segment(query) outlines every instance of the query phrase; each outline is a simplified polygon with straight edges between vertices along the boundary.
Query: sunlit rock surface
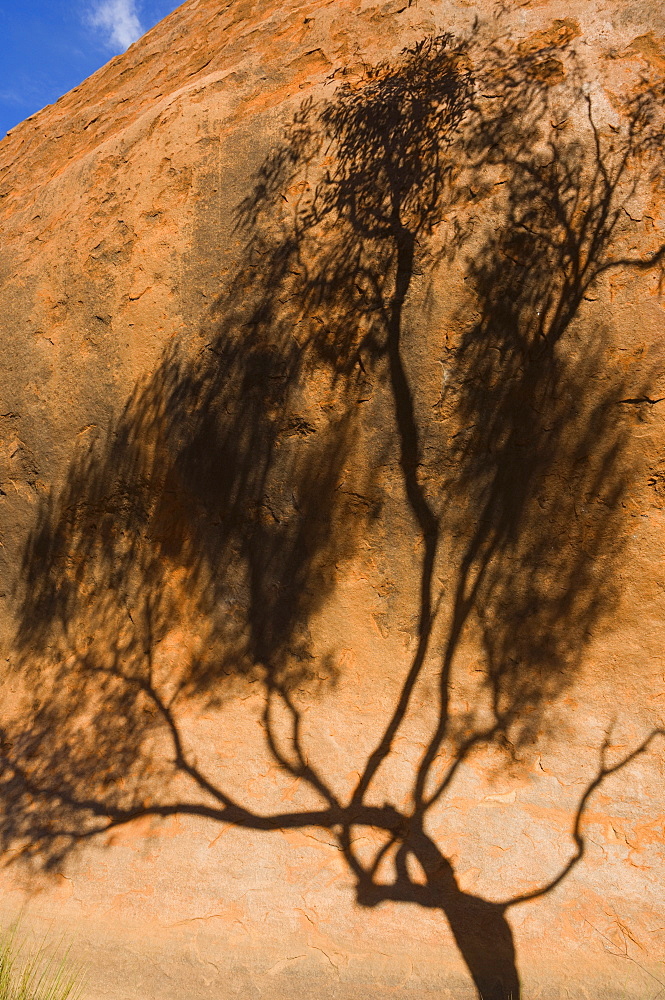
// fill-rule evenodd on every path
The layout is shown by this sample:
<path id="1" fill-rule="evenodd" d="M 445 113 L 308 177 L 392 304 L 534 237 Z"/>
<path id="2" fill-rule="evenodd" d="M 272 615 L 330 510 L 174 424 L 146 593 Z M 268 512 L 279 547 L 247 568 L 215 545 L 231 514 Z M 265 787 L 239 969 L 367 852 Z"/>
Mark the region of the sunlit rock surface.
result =
<path id="1" fill-rule="evenodd" d="M 665 983 L 663 729 L 665 725 L 664 602 L 665 396 L 663 205 L 665 14 L 647 2 L 404 3 L 226 3 L 190 0 L 124 54 L 0 142 L 2 333 L 0 452 L 3 676 L 1 818 L 3 915 L 50 933 L 63 929 L 89 967 L 87 995 L 94 998 L 372 998 L 647 997 Z"/>

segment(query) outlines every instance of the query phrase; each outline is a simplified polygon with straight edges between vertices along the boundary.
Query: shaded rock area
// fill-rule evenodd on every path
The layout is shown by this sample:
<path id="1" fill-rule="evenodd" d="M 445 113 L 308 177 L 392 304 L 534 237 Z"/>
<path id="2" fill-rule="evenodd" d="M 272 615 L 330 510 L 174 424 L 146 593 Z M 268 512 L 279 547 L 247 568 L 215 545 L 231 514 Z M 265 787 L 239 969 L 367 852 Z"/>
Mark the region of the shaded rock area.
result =
<path id="1" fill-rule="evenodd" d="M 0 735 L 1 909 L 43 930 L 57 921 L 89 964 L 88 995 L 95 998 L 425 998 L 648 997 L 665 988 L 664 817 L 665 278 L 665 15 L 650 3 L 601 2 L 292 3 L 190 0 L 125 53 L 0 142 L 0 278 L 3 287 L 0 455 L 3 704 Z"/>

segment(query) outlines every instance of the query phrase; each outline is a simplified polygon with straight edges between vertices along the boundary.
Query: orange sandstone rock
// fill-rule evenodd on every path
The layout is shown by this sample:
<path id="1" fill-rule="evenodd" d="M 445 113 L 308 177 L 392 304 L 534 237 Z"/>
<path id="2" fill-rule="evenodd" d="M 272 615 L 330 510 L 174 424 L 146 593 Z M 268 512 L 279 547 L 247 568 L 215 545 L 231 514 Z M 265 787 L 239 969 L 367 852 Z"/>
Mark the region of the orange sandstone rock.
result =
<path id="1" fill-rule="evenodd" d="M 310 2 L 298 5 L 190 0 L 135 45 L 57 103 L 20 125 L 0 145 L 0 190 L 3 359 L 0 439 L 3 677 L 1 821 L 3 907 L 42 928 L 57 919 L 91 960 L 90 997 L 374 997 L 644 996 L 663 980 L 663 546 L 665 367 L 662 294 L 665 16 L 648 3 L 542 1 L 523 4 Z"/>

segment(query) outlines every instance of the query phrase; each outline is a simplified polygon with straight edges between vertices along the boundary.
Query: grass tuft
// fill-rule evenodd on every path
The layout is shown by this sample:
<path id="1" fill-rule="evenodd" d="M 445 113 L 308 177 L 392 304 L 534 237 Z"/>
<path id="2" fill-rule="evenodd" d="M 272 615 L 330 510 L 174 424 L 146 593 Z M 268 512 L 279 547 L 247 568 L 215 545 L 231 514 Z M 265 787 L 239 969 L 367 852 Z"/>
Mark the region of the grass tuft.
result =
<path id="1" fill-rule="evenodd" d="M 18 940 L 16 926 L 8 932 L 0 933 L 0 1000 L 80 1000 L 82 993 L 81 970 L 71 965 L 68 951 L 60 957 L 51 949 L 42 944 L 32 953 L 27 952 L 24 944 Z"/>

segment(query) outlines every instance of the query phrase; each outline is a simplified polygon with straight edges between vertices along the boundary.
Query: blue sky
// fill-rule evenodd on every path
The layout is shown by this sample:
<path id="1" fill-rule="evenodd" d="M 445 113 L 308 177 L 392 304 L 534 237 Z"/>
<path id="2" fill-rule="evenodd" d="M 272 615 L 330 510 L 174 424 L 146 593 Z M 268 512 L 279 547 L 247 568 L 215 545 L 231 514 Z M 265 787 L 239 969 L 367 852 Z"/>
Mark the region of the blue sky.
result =
<path id="1" fill-rule="evenodd" d="M 83 80 L 178 6 L 182 0 L 0 0 L 0 35 L 3 50 L 0 59 L 0 140 L 7 130 L 46 105 L 52 103 Z"/>

